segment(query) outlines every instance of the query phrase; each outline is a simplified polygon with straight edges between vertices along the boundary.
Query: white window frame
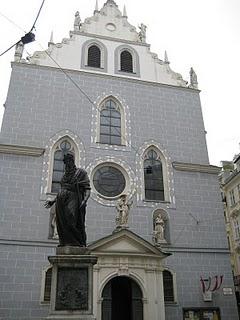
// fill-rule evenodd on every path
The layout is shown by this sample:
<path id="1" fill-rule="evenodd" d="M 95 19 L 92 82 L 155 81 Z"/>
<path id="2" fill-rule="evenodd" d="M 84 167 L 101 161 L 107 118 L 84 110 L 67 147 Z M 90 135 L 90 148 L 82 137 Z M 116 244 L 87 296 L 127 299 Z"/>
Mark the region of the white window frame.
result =
<path id="1" fill-rule="evenodd" d="M 108 93 L 103 93 L 102 95 L 98 96 L 92 107 L 92 119 L 91 128 L 92 126 L 91 134 L 92 132 L 91 139 L 91 146 L 99 149 L 129 151 L 131 150 L 131 127 L 130 112 L 129 107 L 124 99 L 121 96 L 111 91 Z M 100 139 L 100 112 L 105 100 L 112 98 L 118 106 L 121 113 L 121 145 L 116 145 L 101 143 L 99 143 Z"/>
<path id="2" fill-rule="evenodd" d="M 106 156 L 108 157 L 103 157 L 96 159 L 91 163 L 90 163 L 86 169 L 87 172 L 90 178 L 91 188 L 91 198 L 100 203 L 104 205 L 111 206 L 115 206 L 116 204 L 116 198 L 117 198 L 122 194 L 127 194 L 129 198 L 132 198 L 134 194 L 136 191 L 136 178 L 133 171 L 129 165 L 123 160 L 119 159 L 119 157 L 112 157 Z M 121 194 L 116 197 L 107 197 L 99 194 L 99 193 L 95 188 L 93 184 L 93 177 L 96 170 L 104 165 L 108 165 L 116 167 L 117 169 L 121 171 L 125 178 L 126 184 L 125 188 L 124 189 Z"/>
<path id="3" fill-rule="evenodd" d="M 51 200 L 55 198 L 56 194 L 51 192 L 54 156 L 57 147 L 63 140 L 67 140 L 73 146 L 75 155 L 75 163 L 77 167 L 85 167 L 85 150 L 82 142 L 77 135 L 69 130 L 63 130 L 51 137 L 46 146 L 44 155 L 43 160 L 42 178 L 41 183 L 40 200 Z"/>
<path id="4" fill-rule="evenodd" d="M 140 77 L 140 69 L 139 56 L 136 50 L 132 47 L 128 45 L 120 45 L 122 46 L 118 46 L 115 50 L 115 74 L 118 74 L 133 77 Z M 132 55 L 133 71 L 134 72 L 130 72 L 122 71 L 121 68 L 121 54 L 123 51 L 127 51 Z"/>
<path id="5" fill-rule="evenodd" d="M 107 49 L 105 45 L 101 42 L 95 39 L 93 39 L 86 41 L 82 46 L 82 52 L 81 67 L 82 69 L 86 69 L 98 71 L 103 72 L 107 72 Z M 93 45 L 97 46 L 100 50 L 100 67 L 101 68 L 88 66 L 88 51 L 91 46 L 93 46 Z"/>
<path id="6" fill-rule="evenodd" d="M 139 178 L 138 179 L 138 185 L 137 200 L 139 203 L 144 202 L 144 205 L 148 205 L 150 206 L 155 205 L 159 203 L 164 203 L 168 205 L 175 209 L 175 201 L 174 180 L 172 167 L 170 158 L 167 154 L 166 150 L 162 148 L 158 142 L 154 140 L 151 140 L 146 142 L 141 146 L 136 154 L 136 166 Z M 162 162 L 163 177 L 164 185 L 164 201 L 158 200 L 146 200 L 145 197 L 144 169 L 144 155 L 148 152 L 150 148 L 153 148 L 159 155 Z"/>

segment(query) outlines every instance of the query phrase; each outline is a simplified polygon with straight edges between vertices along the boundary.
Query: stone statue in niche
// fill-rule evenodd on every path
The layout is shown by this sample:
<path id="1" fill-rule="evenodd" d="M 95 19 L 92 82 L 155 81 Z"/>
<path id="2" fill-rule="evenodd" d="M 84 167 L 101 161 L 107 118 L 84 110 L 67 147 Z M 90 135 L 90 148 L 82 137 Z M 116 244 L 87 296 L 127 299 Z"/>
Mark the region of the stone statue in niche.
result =
<path id="1" fill-rule="evenodd" d="M 123 193 L 117 201 L 116 206 L 117 211 L 116 222 L 116 227 L 119 228 L 124 228 L 128 227 L 128 220 L 130 207 L 132 206 L 133 200 L 129 201 L 127 195 Z"/>
<path id="2" fill-rule="evenodd" d="M 159 245 L 163 243 L 166 243 L 165 234 L 165 222 L 163 217 L 161 213 L 160 212 L 154 217 L 153 224 L 154 229 L 153 232 L 153 242 L 157 245 Z"/>
<path id="3" fill-rule="evenodd" d="M 139 40 L 144 43 L 146 43 L 146 32 L 147 26 L 142 23 L 141 24 L 139 27 L 140 31 L 138 35 L 139 35 Z"/>
<path id="4" fill-rule="evenodd" d="M 56 197 L 53 201 L 45 201 L 45 208 L 51 208 L 55 203 L 56 219 L 56 225 L 60 246 L 75 246 L 86 247 L 86 238 L 85 223 L 86 207 L 87 201 L 90 195 L 90 182 L 87 174 L 85 170 L 80 168 L 76 168 L 74 161 L 74 156 L 69 153 L 64 156 L 65 171 L 61 181 L 61 188 Z"/>
<path id="5" fill-rule="evenodd" d="M 78 10 L 75 14 L 74 25 L 74 31 L 80 31 L 81 25 L 81 20 L 80 15 Z"/>
<path id="6" fill-rule="evenodd" d="M 198 82 L 196 73 L 192 67 L 191 66 L 190 73 L 190 87 L 193 88 L 197 89 L 198 87 Z"/>

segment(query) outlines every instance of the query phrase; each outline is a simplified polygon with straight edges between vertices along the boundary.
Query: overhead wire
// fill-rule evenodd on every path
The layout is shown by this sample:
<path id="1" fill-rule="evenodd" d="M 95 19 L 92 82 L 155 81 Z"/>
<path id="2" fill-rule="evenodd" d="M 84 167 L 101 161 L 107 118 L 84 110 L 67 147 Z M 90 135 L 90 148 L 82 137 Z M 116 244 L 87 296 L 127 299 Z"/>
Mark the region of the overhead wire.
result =
<path id="1" fill-rule="evenodd" d="M 41 11 L 44 4 L 45 0 L 42 0 L 42 2 L 37 14 L 37 15 L 31 28 L 29 32 L 28 33 L 25 31 L 10 19 L 3 14 L 1 13 L 2 16 L 7 19 L 7 20 L 18 28 L 20 28 L 25 34 L 21 39 L 12 45 L 7 49 L 0 54 L 0 58 L 2 56 L 9 51 L 15 46 L 21 42 L 24 44 L 30 43 L 31 42 L 35 40 L 35 36 L 32 32 L 34 28 L 35 30 L 35 26 L 38 19 Z"/>

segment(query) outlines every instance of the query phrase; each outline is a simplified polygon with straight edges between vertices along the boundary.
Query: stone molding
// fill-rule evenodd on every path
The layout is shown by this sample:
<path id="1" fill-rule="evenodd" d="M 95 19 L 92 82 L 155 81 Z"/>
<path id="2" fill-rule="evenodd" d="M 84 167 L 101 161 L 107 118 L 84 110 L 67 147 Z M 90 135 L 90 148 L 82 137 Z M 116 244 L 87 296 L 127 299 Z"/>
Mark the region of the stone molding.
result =
<path id="1" fill-rule="evenodd" d="M 63 70 L 68 73 L 82 73 L 88 75 L 90 75 L 96 77 L 105 77 L 113 79 L 122 80 L 136 83 L 140 83 L 144 85 L 149 85 L 159 87 L 165 87 L 177 89 L 182 90 L 186 90 L 199 93 L 202 91 L 198 89 L 196 89 L 170 84 L 156 82 L 148 80 L 143 80 L 139 78 L 119 76 L 117 75 L 113 75 L 105 73 L 97 73 L 93 71 L 84 70 L 80 70 L 64 68 L 59 69 L 58 65 L 57 67 L 49 66 L 32 64 L 24 62 L 18 63 L 20 62 L 11 62 L 11 67 L 16 66 L 33 68 L 46 69 L 55 70 L 62 73 L 62 69 Z"/>
<path id="2" fill-rule="evenodd" d="M 44 153 L 45 149 L 43 148 L 34 147 L 28 146 L 12 145 L 4 144 L 0 144 L 0 153 L 12 154 L 16 155 L 33 156 L 39 157 L 40 156 Z"/>
<path id="3" fill-rule="evenodd" d="M 227 248 L 217 248 L 209 247 L 211 248 L 197 247 L 181 247 L 165 245 L 162 245 L 161 249 L 163 249 L 165 253 L 172 253 L 176 252 L 189 253 L 187 252 L 196 253 L 213 253 L 226 254 L 230 254 L 229 249 Z M 36 247 L 43 247 L 55 249 L 58 244 L 57 240 L 48 241 L 19 239 L 20 240 L 4 239 L 0 239 L 0 244 L 3 245 L 21 246 Z M 94 243 L 91 243 L 87 246 L 90 247 Z M 106 253 L 105 255 L 112 255 L 107 253 Z M 132 255 L 132 253 L 128 255 Z M 94 254 L 96 254 L 95 251 Z M 102 251 L 101 254 L 103 254 Z M 118 254 L 121 255 L 121 253 Z"/>
<path id="4" fill-rule="evenodd" d="M 195 172 L 213 174 L 219 174 L 219 173 L 221 169 L 220 167 L 211 165 L 206 165 L 189 163 L 177 162 L 173 162 L 172 165 L 174 169 L 181 171 Z"/>
<path id="5" fill-rule="evenodd" d="M 70 31 L 70 38 L 72 34 L 73 35 L 79 35 L 87 37 L 93 37 L 91 38 L 101 39 L 123 43 L 123 42 L 127 44 L 147 47 L 150 48 L 150 44 L 145 43 L 141 42 L 134 41 L 123 39 L 122 39 L 111 37 L 101 35 L 97 35 L 92 33 L 88 33 L 80 31 Z"/>

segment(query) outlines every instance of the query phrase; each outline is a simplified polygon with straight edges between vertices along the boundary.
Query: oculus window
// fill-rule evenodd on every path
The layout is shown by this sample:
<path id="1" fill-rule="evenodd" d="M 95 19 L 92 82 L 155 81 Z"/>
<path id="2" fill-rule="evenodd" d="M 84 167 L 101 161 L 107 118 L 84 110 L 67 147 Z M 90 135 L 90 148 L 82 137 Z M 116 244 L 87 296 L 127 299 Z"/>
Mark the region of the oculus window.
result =
<path id="1" fill-rule="evenodd" d="M 54 193 L 58 193 L 61 187 L 60 182 L 63 176 L 64 172 L 64 165 L 63 161 L 64 155 L 67 153 L 71 153 L 74 155 L 73 145 L 72 147 L 71 143 L 67 140 L 63 140 L 58 144 L 54 153 L 53 165 L 52 180 L 51 192 Z"/>
<path id="2" fill-rule="evenodd" d="M 126 72 L 132 73 L 133 71 L 133 60 L 132 55 L 129 51 L 125 50 L 121 52 L 120 57 L 120 70 Z"/>
<path id="3" fill-rule="evenodd" d="M 100 116 L 100 138 L 99 142 L 102 143 L 114 145 L 121 145 L 121 114 L 119 108 L 119 107 L 113 99 L 107 99 L 101 107 Z"/>
<path id="4" fill-rule="evenodd" d="M 93 176 L 93 184 L 97 192 L 104 197 L 113 198 L 119 196 L 124 190 L 126 186 L 126 182 L 124 174 L 117 168 L 116 167 L 109 164 L 105 164 L 96 169 L 96 170 Z"/>
<path id="5" fill-rule="evenodd" d="M 163 176 L 162 163 L 158 154 L 155 150 L 151 149 L 146 153 L 144 160 L 144 171 L 145 193 L 145 199 L 148 200 L 159 201 L 163 201 L 165 200 L 164 195 L 164 187 Z"/>
<path id="6" fill-rule="evenodd" d="M 101 66 L 101 51 L 98 46 L 94 45 L 93 45 L 89 47 L 88 52 L 88 56 L 87 65 L 90 67 L 100 68 Z"/>

